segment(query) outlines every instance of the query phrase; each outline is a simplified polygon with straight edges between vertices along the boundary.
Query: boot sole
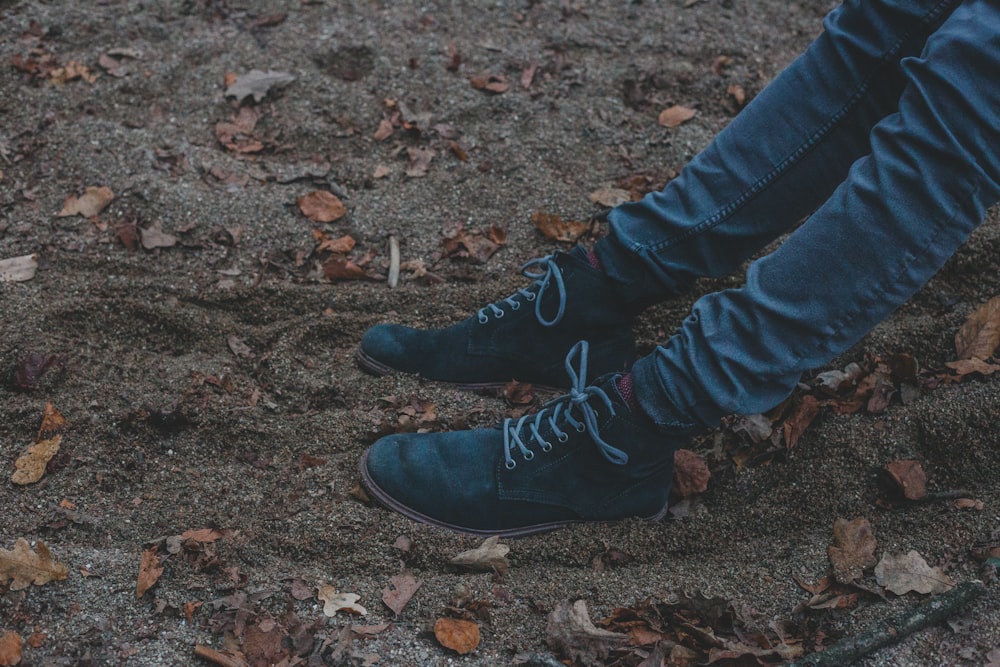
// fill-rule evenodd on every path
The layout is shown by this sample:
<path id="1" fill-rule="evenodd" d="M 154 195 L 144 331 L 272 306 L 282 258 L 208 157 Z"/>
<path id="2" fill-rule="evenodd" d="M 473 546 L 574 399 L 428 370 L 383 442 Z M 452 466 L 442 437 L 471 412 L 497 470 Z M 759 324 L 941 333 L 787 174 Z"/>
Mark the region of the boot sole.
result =
<path id="1" fill-rule="evenodd" d="M 368 449 L 363 454 L 359 463 L 360 476 L 364 487 L 379 504 L 408 518 L 419 523 L 440 527 L 463 534 L 486 537 L 490 536 L 511 537 L 521 537 L 548 532 L 575 524 L 588 523 L 608 523 L 612 521 L 600 520 L 577 520 L 548 523 L 509 529 L 490 530 L 472 529 L 455 525 L 435 519 L 414 510 L 397 501 L 377 485 L 367 471 Z M 667 515 L 669 503 L 654 515 L 639 518 L 644 521 L 651 522 L 661 522 Z"/>
<path id="2" fill-rule="evenodd" d="M 491 390 L 503 388 L 511 381 L 521 382 L 515 378 L 504 382 L 463 383 L 444 380 L 437 380 L 401 371 L 376 360 L 358 347 L 355 351 L 355 360 L 359 367 L 364 371 L 377 376 L 384 376 L 394 374 L 414 375 L 423 379 L 448 385 L 467 390 Z M 535 383 L 529 383 L 535 388 L 539 390 L 557 393 L 564 393 L 568 389 Z"/>

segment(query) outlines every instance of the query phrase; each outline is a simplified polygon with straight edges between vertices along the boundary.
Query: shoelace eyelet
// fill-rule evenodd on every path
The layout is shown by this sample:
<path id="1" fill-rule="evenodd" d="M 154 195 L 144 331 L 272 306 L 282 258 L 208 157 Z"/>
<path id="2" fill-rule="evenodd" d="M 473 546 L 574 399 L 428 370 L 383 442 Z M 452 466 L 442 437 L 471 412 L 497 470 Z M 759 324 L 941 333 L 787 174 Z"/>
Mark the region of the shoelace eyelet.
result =
<path id="1" fill-rule="evenodd" d="M 530 449 L 527 453 L 523 454 L 523 457 L 525 461 L 530 461 L 534 459 L 536 454 L 532 451 Z"/>
<path id="2" fill-rule="evenodd" d="M 515 469 L 517 465 L 515 461 L 511 460 L 512 461 L 506 461 L 505 464 L 505 468 L 509 471 L 511 471 Z"/>
<path id="3" fill-rule="evenodd" d="M 578 433 L 583 433 L 586 429 L 586 425 L 583 423 L 578 424 L 575 428 Z"/>
<path id="4" fill-rule="evenodd" d="M 550 452 L 553 448 L 553 446 L 551 442 L 547 441 L 543 441 L 541 445 L 541 447 L 542 451 L 546 453 Z"/>
<path id="5" fill-rule="evenodd" d="M 534 301 L 536 297 L 536 293 L 531 292 L 525 297 L 527 301 L 532 302 Z"/>
<path id="6" fill-rule="evenodd" d="M 506 311 L 505 311 L 501 309 L 499 311 L 495 313 L 495 318 L 500 319 L 504 316 Z"/>
<path id="7" fill-rule="evenodd" d="M 488 316 L 485 315 L 485 314 L 481 314 L 478 316 L 478 320 L 480 324 L 487 324 L 489 320 Z"/>
<path id="8" fill-rule="evenodd" d="M 564 443 L 568 441 L 569 437 L 569 435 L 565 433 L 561 433 L 558 437 L 558 439 L 560 443 Z"/>
<path id="9" fill-rule="evenodd" d="M 515 311 L 519 310 L 520 306 L 520 302 L 516 301 L 514 301 L 511 306 L 511 310 Z"/>

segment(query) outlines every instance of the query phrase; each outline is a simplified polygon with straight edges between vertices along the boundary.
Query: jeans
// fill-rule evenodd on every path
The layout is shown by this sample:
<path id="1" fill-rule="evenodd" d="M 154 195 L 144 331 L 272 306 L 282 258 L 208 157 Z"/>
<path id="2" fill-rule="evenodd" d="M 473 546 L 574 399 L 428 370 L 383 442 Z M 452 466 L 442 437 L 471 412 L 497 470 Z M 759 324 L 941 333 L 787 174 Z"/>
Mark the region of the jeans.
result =
<path id="1" fill-rule="evenodd" d="M 633 382 L 642 410 L 664 427 L 713 427 L 726 414 L 763 412 L 789 396 L 803 372 L 821 366 L 849 348 L 924 285 L 984 219 L 987 209 L 1000 199 L 1000 2 L 993 0 L 851 0 L 830 14 L 818 39 L 752 101 L 664 190 L 609 212 L 610 234 L 594 248 L 600 262 L 637 309 L 680 293 L 696 279 L 733 273 L 754 253 L 808 215 L 777 250 L 750 265 L 744 286 L 701 297 L 673 337 L 634 365 Z"/>

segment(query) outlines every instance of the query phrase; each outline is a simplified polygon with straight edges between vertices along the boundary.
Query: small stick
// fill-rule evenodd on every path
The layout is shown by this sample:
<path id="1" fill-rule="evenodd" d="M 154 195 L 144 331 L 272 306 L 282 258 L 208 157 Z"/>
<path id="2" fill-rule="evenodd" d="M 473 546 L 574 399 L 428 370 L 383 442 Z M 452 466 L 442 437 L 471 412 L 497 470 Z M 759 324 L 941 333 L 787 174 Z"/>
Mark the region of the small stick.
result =
<path id="1" fill-rule="evenodd" d="M 388 242 L 389 240 L 390 265 L 388 273 L 388 284 L 390 288 L 394 288 L 398 285 L 400 269 L 400 252 L 398 240 L 395 235 L 389 235 Z"/>
<path id="2" fill-rule="evenodd" d="M 882 621 L 868 631 L 860 635 L 842 640 L 824 650 L 810 654 L 798 661 L 790 663 L 785 667 L 829 667 L 853 664 L 862 657 L 876 650 L 897 642 L 910 634 L 938 623 L 950 617 L 967 604 L 982 595 L 987 589 L 981 582 L 962 582 L 946 593 L 936 596 L 928 601 L 905 612 L 890 621 Z"/>
<path id="3" fill-rule="evenodd" d="M 194 650 L 195 655 L 222 667 L 248 667 L 248 664 L 241 654 L 236 654 L 229 652 L 224 652 L 218 651 L 204 645 L 196 644 Z"/>

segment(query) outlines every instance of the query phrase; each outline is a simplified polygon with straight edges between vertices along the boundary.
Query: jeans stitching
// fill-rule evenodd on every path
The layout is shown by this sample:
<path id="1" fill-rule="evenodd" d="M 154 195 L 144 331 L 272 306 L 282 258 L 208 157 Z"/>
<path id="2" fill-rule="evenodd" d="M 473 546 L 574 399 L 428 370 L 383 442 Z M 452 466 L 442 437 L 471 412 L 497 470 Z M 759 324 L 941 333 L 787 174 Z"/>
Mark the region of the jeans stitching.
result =
<path id="1" fill-rule="evenodd" d="M 876 72 L 896 57 L 900 49 L 914 35 L 912 30 L 904 33 L 883 54 L 868 76 L 861 83 L 854 94 L 838 111 L 831 115 L 827 122 L 767 173 L 731 202 L 718 210 L 715 214 L 707 218 L 693 227 L 675 236 L 651 245 L 638 242 L 632 244 L 631 251 L 638 253 L 644 250 L 657 252 L 681 242 L 715 227 L 732 217 L 735 213 L 803 158 L 807 153 L 824 139 L 858 104 L 870 87 Z M 918 20 L 924 25 L 933 24 L 949 5 L 958 4 L 960 0 L 943 0 Z"/>

